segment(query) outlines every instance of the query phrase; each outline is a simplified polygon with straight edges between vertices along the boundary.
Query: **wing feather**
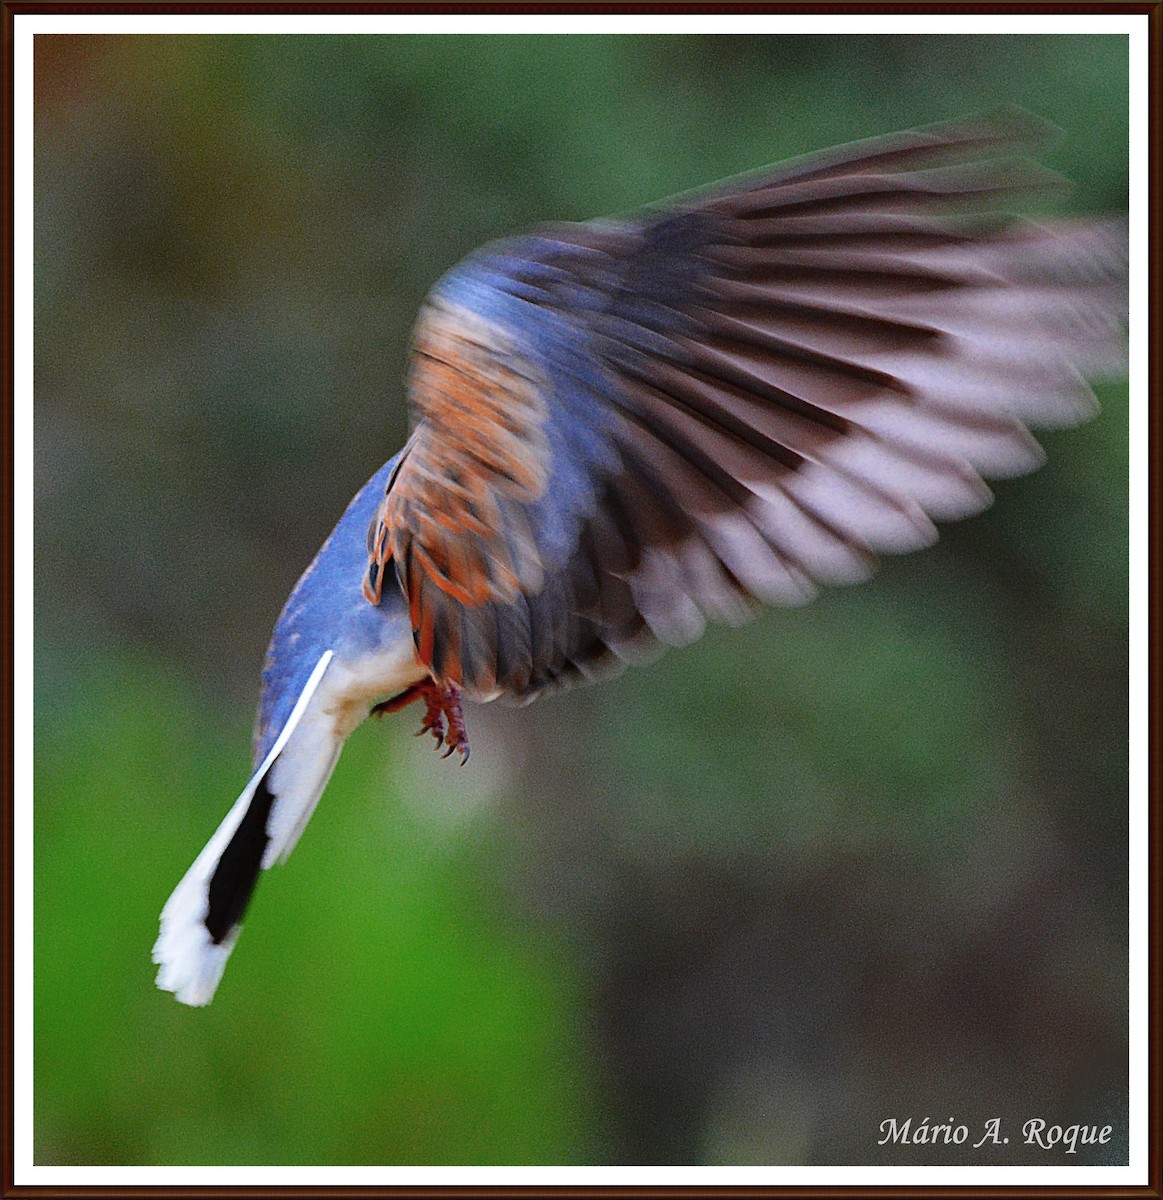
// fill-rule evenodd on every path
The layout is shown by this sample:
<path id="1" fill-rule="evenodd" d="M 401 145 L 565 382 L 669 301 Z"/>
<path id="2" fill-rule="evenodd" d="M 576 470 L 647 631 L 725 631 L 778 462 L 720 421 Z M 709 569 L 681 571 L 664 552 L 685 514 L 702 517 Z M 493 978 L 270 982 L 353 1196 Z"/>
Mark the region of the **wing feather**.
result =
<path id="1" fill-rule="evenodd" d="M 416 427 L 369 532 L 368 599 L 376 603 L 390 576 L 408 597 L 418 654 L 434 674 L 483 698 L 530 699 L 543 690 L 604 675 L 701 632 L 707 621 L 742 622 L 760 602 L 802 604 L 822 585 L 867 578 L 878 554 L 915 550 L 936 538 L 935 521 L 970 515 L 991 501 L 984 478 L 1032 470 L 1043 457 L 1025 424 L 1064 425 L 1091 417 L 1096 406 L 1085 375 L 1121 369 L 1126 305 L 1126 225 L 1118 220 L 1030 223 L 1007 212 L 1021 197 L 1058 185 L 1058 178 L 1018 156 L 1047 130 L 1025 114 L 1007 114 L 840 147 L 667 202 L 635 221 L 561 225 L 485 248 L 438 284 L 418 323 L 410 392 Z"/>

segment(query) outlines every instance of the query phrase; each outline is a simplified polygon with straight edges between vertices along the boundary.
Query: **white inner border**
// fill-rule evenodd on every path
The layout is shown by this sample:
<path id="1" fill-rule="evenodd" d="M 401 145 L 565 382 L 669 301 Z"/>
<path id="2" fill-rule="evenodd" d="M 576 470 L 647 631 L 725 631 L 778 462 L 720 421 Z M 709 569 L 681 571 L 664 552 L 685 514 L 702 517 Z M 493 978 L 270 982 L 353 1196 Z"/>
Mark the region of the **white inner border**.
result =
<path id="1" fill-rule="evenodd" d="M 843 34 L 1124 34 L 1129 36 L 1131 294 L 1130 455 L 1130 611 L 1132 650 L 1130 665 L 1130 916 L 1130 1165 L 1125 1167 L 634 1167 L 433 1167 L 429 1168 L 107 1167 L 34 1166 L 32 1159 L 33 1013 L 32 899 L 33 677 L 32 563 L 33 329 L 33 135 L 32 38 L 37 34 L 387 34 L 448 33 L 447 15 L 308 16 L 18 14 L 14 15 L 14 551 L 16 588 L 14 598 L 14 883 L 14 1182 L 15 1186 L 156 1185 L 642 1185 L 1003 1185 L 1146 1186 L 1148 1182 L 1148 607 L 1148 95 L 1148 19 L 1146 15 L 844 15 Z M 836 16 L 560 16 L 532 15 L 476 16 L 456 15 L 456 33 L 836 34 Z"/>

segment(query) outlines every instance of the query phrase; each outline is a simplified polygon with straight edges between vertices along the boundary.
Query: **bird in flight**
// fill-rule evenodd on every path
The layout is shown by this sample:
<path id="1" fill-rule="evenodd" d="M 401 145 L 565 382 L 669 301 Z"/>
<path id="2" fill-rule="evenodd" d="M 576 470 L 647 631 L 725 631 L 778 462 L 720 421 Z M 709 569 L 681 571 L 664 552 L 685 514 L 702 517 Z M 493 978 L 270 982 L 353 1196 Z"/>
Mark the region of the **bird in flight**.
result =
<path id="1" fill-rule="evenodd" d="M 460 699 L 526 701 L 576 682 L 599 680 L 661 649 L 696 639 L 708 621 L 740 624 L 761 604 L 802 605 L 823 585 L 865 580 L 879 555 L 909 552 L 936 540 L 935 523 L 980 512 L 992 499 L 983 477 L 1010 477 L 1038 467 L 1043 455 L 1026 426 L 1066 426 L 1092 417 L 1098 406 L 1086 380 L 1124 369 L 1128 234 L 1122 217 L 1031 222 L 1013 214 L 1057 180 L 1023 156 L 1047 128 L 1028 114 L 1012 112 L 878 138 L 806 156 L 664 202 L 631 219 L 553 225 L 482 247 L 436 283 L 415 324 L 408 390 L 413 426 L 406 445 L 362 487 L 292 592 L 274 630 L 263 673 L 251 780 L 164 907 L 154 952 L 158 985 L 192 1006 L 212 1000 L 261 870 L 287 858 L 320 798 L 346 738 L 368 715 L 423 704 L 422 732 L 465 761 L 470 748 Z"/>

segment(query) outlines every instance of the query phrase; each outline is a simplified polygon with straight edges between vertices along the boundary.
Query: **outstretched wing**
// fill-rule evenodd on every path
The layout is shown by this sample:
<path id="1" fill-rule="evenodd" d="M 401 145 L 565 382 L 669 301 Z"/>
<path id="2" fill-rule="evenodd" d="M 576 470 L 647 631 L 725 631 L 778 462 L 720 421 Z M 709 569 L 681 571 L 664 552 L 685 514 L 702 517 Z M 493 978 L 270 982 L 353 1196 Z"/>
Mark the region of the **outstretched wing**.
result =
<path id="1" fill-rule="evenodd" d="M 547 687 L 602 673 L 657 646 L 696 638 L 707 620 L 741 622 L 758 602 L 801 604 L 822 584 L 862 580 L 878 554 L 907 552 L 935 540 L 933 521 L 967 516 L 990 503 L 982 476 L 1018 475 L 1042 461 L 1025 423 L 1063 426 L 1092 416 L 1097 404 L 1084 378 L 1122 365 L 1127 233 L 1121 221 L 1033 225 L 1005 215 L 1007 207 L 1053 178 L 1011 154 L 1040 131 L 1028 117 L 1011 114 L 883 138 L 815 155 L 667 203 L 634 222 L 569 224 L 483 248 L 438 284 L 418 321 L 410 389 L 415 429 L 369 531 L 368 599 L 397 584 L 408 599 L 418 654 L 436 676 L 481 697 L 530 698 Z"/>

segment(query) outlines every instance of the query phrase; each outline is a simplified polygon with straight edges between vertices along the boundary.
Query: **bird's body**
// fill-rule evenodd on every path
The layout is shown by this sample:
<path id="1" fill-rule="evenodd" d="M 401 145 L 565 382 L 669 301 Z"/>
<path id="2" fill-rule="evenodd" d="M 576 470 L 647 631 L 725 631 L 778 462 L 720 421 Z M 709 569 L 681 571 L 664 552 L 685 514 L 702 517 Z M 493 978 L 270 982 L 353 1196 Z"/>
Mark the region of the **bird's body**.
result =
<path id="1" fill-rule="evenodd" d="M 1045 175 L 1004 156 L 1033 136 L 1031 121 L 1012 115 L 869 141 L 807 158 L 677 200 L 637 220 L 557 226 L 479 250 L 436 285 L 417 321 L 409 393 L 415 416 L 411 439 L 360 491 L 290 597 L 274 632 L 264 673 L 251 783 L 165 907 L 155 954 L 159 985 L 194 1005 L 211 999 L 260 870 L 289 853 L 321 794 L 347 735 L 369 714 L 417 697 L 427 701 L 426 727 L 467 757 L 458 699 L 526 701 L 575 681 L 598 679 L 661 648 L 697 637 L 708 620 L 742 623 L 759 603 L 802 604 L 823 584 L 865 579 L 877 554 L 907 552 L 935 540 L 934 522 L 979 512 L 991 499 L 982 477 L 1021 474 L 1042 460 L 1024 424 L 1069 425 L 1096 411 L 1085 377 L 1120 369 L 1127 232 L 1119 220 L 1029 225 L 997 211 L 1002 202 L 1047 183 Z"/>
<path id="2" fill-rule="evenodd" d="M 327 696 L 342 738 L 365 718 L 375 699 L 399 691 L 426 675 L 407 645 L 412 638 L 404 608 L 385 606 L 368 605 L 359 588 L 349 590 L 318 586 L 312 581 L 354 575 L 360 581 L 367 566 L 366 532 L 382 497 L 386 482 L 400 456 L 387 462 L 360 490 L 289 597 L 274 631 L 263 672 L 262 697 L 256 723 L 254 753 L 256 763 L 266 757 L 320 656 L 329 649 L 339 655 L 340 663 L 361 663 L 355 679 L 340 685 L 330 679 L 341 671 L 338 663 L 332 668 L 319 700 Z"/>

